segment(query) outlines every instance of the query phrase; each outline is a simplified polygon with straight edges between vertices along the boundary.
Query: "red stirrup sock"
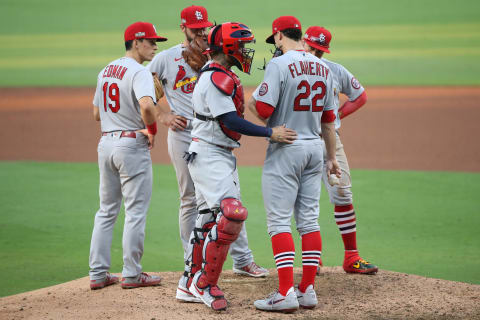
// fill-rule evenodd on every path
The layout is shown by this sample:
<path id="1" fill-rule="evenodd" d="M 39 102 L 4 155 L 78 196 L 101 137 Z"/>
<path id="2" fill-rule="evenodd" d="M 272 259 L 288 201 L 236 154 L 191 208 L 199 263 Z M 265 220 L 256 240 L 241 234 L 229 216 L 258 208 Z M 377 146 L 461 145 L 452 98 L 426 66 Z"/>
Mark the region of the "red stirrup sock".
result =
<path id="1" fill-rule="evenodd" d="M 293 239 L 291 233 L 281 233 L 276 235 L 271 238 L 274 257 L 278 273 L 279 281 L 279 293 L 285 296 L 290 288 L 292 288 L 294 284 L 293 275 L 293 264 L 295 255 L 295 251 Z"/>
<path id="2" fill-rule="evenodd" d="M 352 204 L 344 206 L 335 206 L 335 219 L 341 234 L 344 243 L 345 253 L 344 262 L 348 262 L 356 260 L 359 258 L 357 247 L 356 236 L 356 217 L 354 209 Z"/>
<path id="3" fill-rule="evenodd" d="M 357 250 L 356 235 L 356 218 L 354 209 L 352 204 L 344 206 L 340 206 L 336 205 L 334 214 L 336 223 L 340 231 L 344 244 L 345 250 Z"/>
<path id="4" fill-rule="evenodd" d="M 321 254 L 322 246 L 320 231 L 304 234 L 302 237 L 302 265 L 303 269 L 302 278 L 301 282 L 298 287 L 301 292 L 305 292 L 306 288 L 310 285 L 314 285 L 317 268 Z"/>

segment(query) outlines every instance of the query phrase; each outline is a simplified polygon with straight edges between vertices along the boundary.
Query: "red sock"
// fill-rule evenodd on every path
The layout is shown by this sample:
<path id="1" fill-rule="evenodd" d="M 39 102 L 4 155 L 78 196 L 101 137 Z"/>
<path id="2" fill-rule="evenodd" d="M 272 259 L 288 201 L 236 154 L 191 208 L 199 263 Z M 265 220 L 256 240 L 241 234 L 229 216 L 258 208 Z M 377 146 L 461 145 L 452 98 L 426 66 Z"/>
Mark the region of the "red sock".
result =
<path id="1" fill-rule="evenodd" d="M 336 222 L 341 234 L 344 244 L 345 252 L 345 256 L 344 261 L 350 260 L 353 257 L 358 257 L 358 253 L 356 239 L 356 218 L 354 209 L 352 204 L 343 206 L 335 205 L 335 211 L 334 213 Z"/>
<path id="2" fill-rule="evenodd" d="M 304 234 L 302 237 L 302 264 L 303 270 L 301 283 L 299 285 L 299 290 L 304 293 L 306 289 L 310 284 L 314 285 L 317 268 L 321 254 L 322 246 L 320 231 Z"/>
<path id="3" fill-rule="evenodd" d="M 290 233 L 281 233 L 276 235 L 271 238 L 274 257 L 278 273 L 279 281 L 279 293 L 285 296 L 288 290 L 294 285 L 293 274 L 293 263 L 295 255 L 295 251 L 293 239 Z"/>

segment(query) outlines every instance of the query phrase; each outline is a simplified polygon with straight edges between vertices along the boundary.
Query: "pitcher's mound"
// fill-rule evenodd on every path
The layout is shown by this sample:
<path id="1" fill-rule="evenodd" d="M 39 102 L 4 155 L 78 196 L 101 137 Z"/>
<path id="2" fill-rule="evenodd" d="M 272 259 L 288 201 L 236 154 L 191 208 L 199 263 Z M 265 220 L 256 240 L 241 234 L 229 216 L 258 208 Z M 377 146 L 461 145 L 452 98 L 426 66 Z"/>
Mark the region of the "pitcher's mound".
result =
<path id="1" fill-rule="evenodd" d="M 152 273 L 162 276 L 162 285 L 155 287 L 124 290 L 117 284 L 94 292 L 89 289 L 89 281 L 87 277 L 51 287 L 6 297 L 0 299 L 0 319 L 180 319 L 184 320 L 197 319 L 234 319 L 238 320 L 251 319 L 480 319 L 480 285 L 476 285 L 436 279 L 381 270 L 378 274 L 372 276 L 347 274 L 339 267 L 323 267 L 321 275 L 316 278 L 316 287 L 319 303 L 316 309 L 310 310 L 301 309 L 293 314 L 268 313 L 256 310 L 253 305 L 253 301 L 265 297 L 277 287 L 276 270 L 270 270 L 271 275 L 264 279 L 235 276 L 232 271 L 226 271 L 222 274 L 219 285 L 225 293 L 229 303 L 227 311 L 216 313 L 203 304 L 177 302 L 175 294 L 180 272 Z M 296 284 L 300 279 L 301 269 L 295 268 Z"/>

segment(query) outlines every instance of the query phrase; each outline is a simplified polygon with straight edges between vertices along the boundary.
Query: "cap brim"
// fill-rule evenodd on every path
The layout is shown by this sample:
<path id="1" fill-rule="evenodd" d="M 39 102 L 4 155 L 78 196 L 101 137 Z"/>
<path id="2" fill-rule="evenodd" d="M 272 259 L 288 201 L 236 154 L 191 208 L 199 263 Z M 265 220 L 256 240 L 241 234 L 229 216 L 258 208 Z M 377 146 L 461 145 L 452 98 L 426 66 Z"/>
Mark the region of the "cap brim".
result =
<path id="1" fill-rule="evenodd" d="M 159 37 L 153 37 L 143 38 L 146 39 L 152 39 L 156 41 L 157 42 L 163 42 L 168 40 L 168 39 L 163 37 L 157 36 Z"/>
<path id="2" fill-rule="evenodd" d="M 266 39 L 266 43 L 273 44 L 275 44 L 274 38 L 274 34 L 273 34 Z"/>
<path id="3" fill-rule="evenodd" d="M 304 39 L 307 44 L 311 46 L 311 47 L 324 52 L 326 53 L 330 53 L 330 50 L 327 48 L 320 45 L 319 44 L 309 40 L 305 39 Z"/>
<path id="4" fill-rule="evenodd" d="M 203 22 L 191 24 L 185 24 L 185 27 L 193 29 L 205 28 L 213 26 L 213 25 L 214 24 L 209 21 L 205 21 L 207 22 Z"/>

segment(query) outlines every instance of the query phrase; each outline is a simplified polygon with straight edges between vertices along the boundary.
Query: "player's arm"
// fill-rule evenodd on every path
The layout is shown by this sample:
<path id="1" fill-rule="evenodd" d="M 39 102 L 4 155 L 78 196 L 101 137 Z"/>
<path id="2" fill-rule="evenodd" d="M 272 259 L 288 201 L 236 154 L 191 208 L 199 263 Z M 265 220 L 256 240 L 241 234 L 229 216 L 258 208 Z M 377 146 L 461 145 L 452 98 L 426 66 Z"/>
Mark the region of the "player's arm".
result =
<path id="1" fill-rule="evenodd" d="M 272 128 L 260 126 L 254 124 L 238 116 L 236 112 L 232 111 L 223 114 L 218 117 L 227 128 L 245 135 L 252 136 L 268 137 L 274 141 L 279 142 L 291 144 L 295 141 L 297 136 L 295 131 L 291 129 L 281 126 L 276 127 Z"/>
<path id="2" fill-rule="evenodd" d="M 135 74 L 132 85 L 135 96 L 137 98 L 140 108 L 141 117 L 147 129 L 138 130 L 149 138 L 149 148 L 152 149 L 154 145 L 154 138 L 157 131 L 157 125 L 156 121 L 157 117 L 157 113 L 154 100 L 155 98 L 155 92 L 154 85 L 151 73 L 145 68 Z"/>
<path id="3" fill-rule="evenodd" d="M 358 80 L 343 66 L 339 65 L 339 76 L 340 92 L 344 94 L 348 97 L 348 101 L 347 101 L 339 108 L 338 113 L 340 120 L 357 110 L 365 104 L 367 100 L 365 90 Z"/>
<path id="4" fill-rule="evenodd" d="M 342 119 L 356 111 L 361 107 L 367 102 L 367 96 L 365 90 L 361 95 L 354 100 L 352 101 L 347 101 L 339 108 L 338 113 L 338 114 L 341 120 Z"/>
<path id="5" fill-rule="evenodd" d="M 93 108 L 93 116 L 95 121 L 100 121 L 100 116 L 99 109 L 98 107 L 94 105 Z"/>
<path id="6" fill-rule="evenodd" d="M 147 136 L 149 140 L 149 146 L 151 150 L 154 145 L 154 137 L 157 132 L 157 126 L 156 119 L 157 117 L 155 105 L 151 96 L 144 96 L 138 100 L 140 106 L 140 110 L 142 119 L 146 126 L 146 129 L 140 130 L 139 131 Z"/>
<path id="7" fill-rule="evenodd" d="M 97 83 L 96 90 L 94 95 L 93 104 L 93 116 L 95 121 L 100 121 L 100 116 L 99 107 L 101 104 L 101 96 L 102 98 L 101 89 L 101 85 L 100 74 L 104 74 L 103 73 L 104 70 L 102 70 L 99 75 L 97 79 Z"/>
<path id="8" fill-rule="evenodd" d="M 275 110 L 274 106 L 278 103 L 280 92 L 282 74 L 278 66 L 274 63 L 270 62 L 266 68 L 263 81 L 256 89 L 249 100 L 247 106 L 250 111 L 262 122 L 266 123 Z"/>
<path id="9" fill-rule="evenodd" d="M 323 111 L 321 125 L 322 136 L 325 143 L 326 150 L 327 164 L 327 172 L 330 174 L 335 174 L 339 179 L 341 171 L 338 164 L 336 160 L 336 141 L 335 122 L 334 124 L 335 116 L 333 110 Z"/>
<path id="10" fill-rule="evenodd" d="M 269 117 L 273 114 L 274 108 L 274 107 L 266 103 L 259 101 L 257 101 L 252 95 L 247 104 L 248 109 L 252 112 L 252 114 L 265 124 L 266 124 Z"/>
<path id="11" fill-rule="evenodd" d="M 170 109 L 170 107 L 166 104 L 157 104 L 157 108 L 158 118 L 159 122 L 168 127 L 174 131 L 179 130 L 181 131 L 185 129 L 187 125 L 187 120 L 185 117 L 178 115 L 173 114 Z"/>
<path id="12" fill-rule="evenodd" d="M 232 97 L 235 85 L 233 79 L 224 73 L 220 72 L 213 72 L 210 76 L 213 85 L 216 89 L 207 90 L 205 97 L 206 101 L 213 116 L 221 121 L 229 129 L 246 135 L 253 136 L 270 137 L 271 140 L 284 143 L 292 143 L 296 138 L 296 131 L 280 126 L 274 128 L 270 128 L 256 125 L 238 116 Z"/>
<path id="13" fill-rule="evenodd" d="M 327 89 L 324 102 L 325 107 L 322 113 L 321 122 L 321 130 L 323 139 L 325 144 L 327 161 L 326 159 L 327 172 L 329 175 L 334 173 L 339 179 L 341 175 L 341 171 L 336 159 L 336 142 L 335 119 L 335 115 L 333 107 L 334 103 L 333 84 L 331 76 L 326 79 L 327 80 L 326 85 Z"/>

